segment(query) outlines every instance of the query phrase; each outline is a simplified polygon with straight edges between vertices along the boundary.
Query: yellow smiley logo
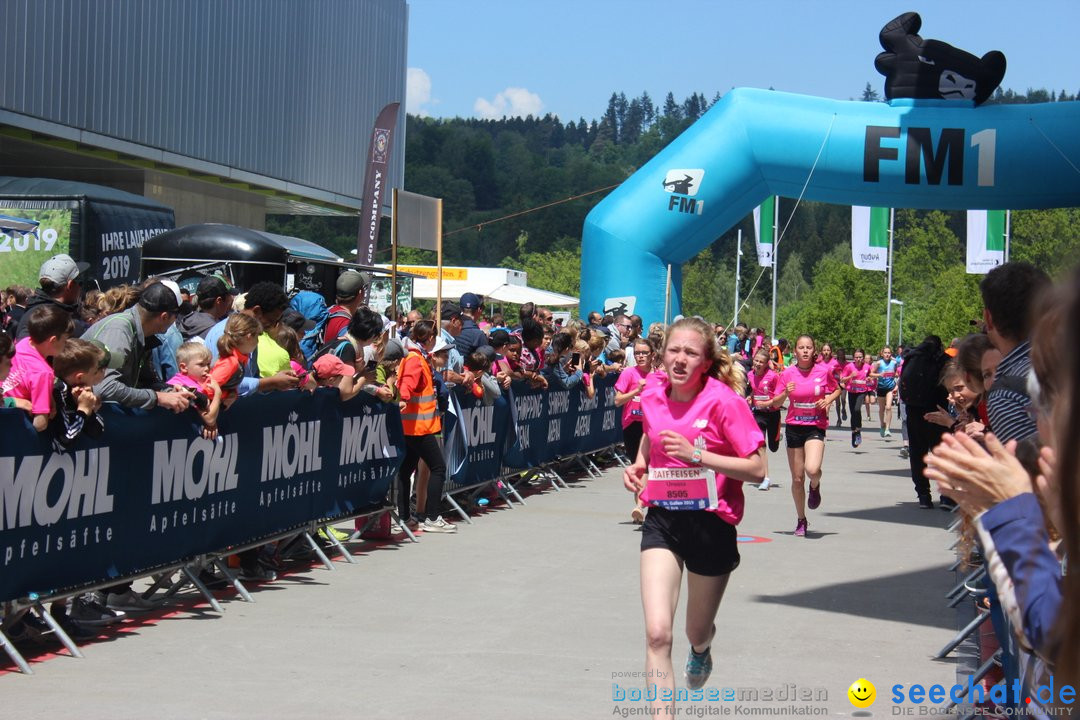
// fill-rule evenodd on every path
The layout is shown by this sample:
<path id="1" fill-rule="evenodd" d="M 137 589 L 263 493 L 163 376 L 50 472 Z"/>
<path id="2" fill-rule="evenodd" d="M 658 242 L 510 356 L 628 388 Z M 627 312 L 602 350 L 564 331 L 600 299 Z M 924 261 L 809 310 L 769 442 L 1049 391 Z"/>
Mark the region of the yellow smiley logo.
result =
<path id="1" fill-rule="evenodd" d="M 860 678 L 851 685 L 848 689 L 848 697 L 853 706 L 860 708 L 866 708 L 871 706 L 874 702 L 876 698 L 876 689 L 874 685 L 864 678 Z"/>

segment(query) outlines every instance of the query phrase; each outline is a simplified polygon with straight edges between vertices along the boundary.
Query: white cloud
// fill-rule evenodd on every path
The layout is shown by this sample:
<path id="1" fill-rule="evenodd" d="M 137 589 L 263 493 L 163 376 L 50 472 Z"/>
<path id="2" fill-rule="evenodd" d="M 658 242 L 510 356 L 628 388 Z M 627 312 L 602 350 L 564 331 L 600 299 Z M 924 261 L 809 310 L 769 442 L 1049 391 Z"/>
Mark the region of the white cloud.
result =
<path id="1" fill-rule="evenodd" d="M 432 85 L 430 76 L 421 68 L 407 68 L 406 113 L 423 117 L 430 115 L 430 109 L 426 106 L 438 101 L 432 101 L 431 90 Z"/>
<path id="2" fill-rule="evenodd" d="M 541 98 L 535 93 L 531 92 L 524 88 L 509 87 L 500 92 L 490 101 L 480 97 L 475 101 L 474 110 L 482 119 L 496 119 L 504 117 L 523 117 L 529 115 L 538 116 L 544 107 Z"/>

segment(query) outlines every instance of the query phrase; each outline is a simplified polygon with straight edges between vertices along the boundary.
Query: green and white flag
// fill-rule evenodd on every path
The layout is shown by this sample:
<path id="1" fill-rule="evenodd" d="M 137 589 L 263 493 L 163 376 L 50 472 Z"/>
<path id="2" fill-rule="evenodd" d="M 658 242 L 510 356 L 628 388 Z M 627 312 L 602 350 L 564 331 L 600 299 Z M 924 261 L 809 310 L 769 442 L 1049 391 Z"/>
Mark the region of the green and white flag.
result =
<path id="1" fill-rule="evenodd" d="M 770 196 L 762 205 L 754 209 L 753 213 L 756 244 L 759 266 L 764 267 L 771 267 L 773 263 L 773 256 L 777 200 L 777 196 Z"/>
<path id="2" fill-rule="evenodd" d="M 852 260 L 855 267 L 863 270 L 886 271 L 888 262 L 889 232 L 889 208 L 852 206 Z"/>
<path id="3" fill-rule="evenodd" d="M 971 274 L 984 274 L 1004 263 L 1004 254 L 1006 211 L 998 210 L 968 210 L 967 215 L 967 232 L 966 273 Z"/>

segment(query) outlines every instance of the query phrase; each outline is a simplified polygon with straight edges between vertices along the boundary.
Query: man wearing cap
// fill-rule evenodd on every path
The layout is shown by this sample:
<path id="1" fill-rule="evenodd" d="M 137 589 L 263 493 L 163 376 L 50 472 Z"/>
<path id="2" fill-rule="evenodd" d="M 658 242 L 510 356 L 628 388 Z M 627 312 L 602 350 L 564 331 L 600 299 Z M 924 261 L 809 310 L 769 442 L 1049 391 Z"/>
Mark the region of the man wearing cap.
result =
<path id="1" fill-rule="evenodd" d="M 223 274 L 213 274 L 202 277 L 197 287 L 196 294 L 198 310 L 183 317 L 178 324 L 181 333 L 185 341 L 198 337 L 205 339 L 208 330 L 226 317 L 232 309 L 235 297 L 239 292 Z"/>
<path id="2" fill-rule="evenodd" d="M 336 304 L 330 307 L 328 311 L 328 320 L 324 329 L 323 338 L 324 343 L 328 343 L 341 337 L 346 331 L 353 315 L 363 302 L 363 293 L 369 282 L 364 274 L 354 270 L 348 270 L 339 275 L 336 282 Z"/>
<path id="3" fill-rule="evenodd" d="M 84 262 L 76 262 L 69 254 L 59 254 L 48 259 L 41 266 L 39 276 L 39 287 L 27 303 L 26 312 L 20 321 L 16 331 L 16 340 L 28 336 L 27 319 L 30 310 L 39 305 L 47 303 L 57 305 L 69 313 L 75 325 L 73 337 L 79 337 L 85 332 L 87 325 L 80 317 L 78 310 L 78 302 L 82 288 L 77 281 L 78 277 L 89 268 L 89 264 Z"/>
<path id="4" fill-rule="evenodd" d="M 151 283 L 144 288 L 136 305 L 122 312 L 103 318 L 86 332 L 85 339 L 98 341 L 106 347 L 113 358 L 113 367 L 106 369 L 104 379 L 94 389 L 94 393 L 102 402 L 115 402 L 128 407 L 144 408 L 163 407 L 179 413 L 187 409 L 193 396 L 187 391 L 161 391 L 154 388 L 156 383 L 162 385 L 162 379 L 156 376 L 148 356 L 156 343 L 153 336 L 166 331 L 174 323 L 181 301 L 178 285 L 168 279 Z"/>
<path id="5" fill-rule="evenodd" d="M 481 346 L 489 344 L 486 334 L 479 328 L 477 321 L 482 315 L 482 298 L 472 293 L 466 293 L 461 296 L 460 304 L 462 319 L 462 328 L 460 333 L 453 339 L 458 351 L 463 358 L 469 356 Z"/>
<path id="6" fill-rule="evenodd" d="M 441 305 L 441 339 L 449 346 L 448 357 L 448 362 L 443 372 L 443 378 L 448 382 L 457 384 L 463 382 L 463 368 L 464 358 L 458 350 L 456 344 L 456 339 L 462 331 L 464 319 L 460 306 L 452 302 L 446 302 Z"/>

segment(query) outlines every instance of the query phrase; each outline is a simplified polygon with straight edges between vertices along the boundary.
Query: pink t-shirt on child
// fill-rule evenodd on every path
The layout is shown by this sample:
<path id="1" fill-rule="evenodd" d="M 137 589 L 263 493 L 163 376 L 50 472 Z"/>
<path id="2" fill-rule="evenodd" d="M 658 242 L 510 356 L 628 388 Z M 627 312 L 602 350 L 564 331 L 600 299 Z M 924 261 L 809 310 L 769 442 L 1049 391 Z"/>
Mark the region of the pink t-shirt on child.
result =
<path id="1" fill-rule="evenodd" d="M 650 447 L 648 461 L 649 468 L 698 468 L 690 463 L 664 454 L 661 431 L 670 430 L 681 434 L 693 444 L 701 437 L 706 451 L 732 457 L 749 457 L 764 444 L 764 438 L 745 400 L 725 384 L 709 376 L 702 390 L 690 402 L 677 402 L 666 396 L 671 383 L 664 376 L 656 382 L 650 381 L 642 395 L 644 433 L 648 436 Z M 729 479 L 721 473 L 715 473 L 717 506 L 711 510 L 733 526 L 742 519 L 744 507 L 743 482 Z M 649 494 L 650 487 L 647 483 L 640 496 L 643 502 L 654 504 Z"/>
<path id="2" fill-rule="evenodd" d="M 769 368 L 760 378 L 755 372 L 751 372 L 748 377 L 752 400 L 756 402 L 766 402 L 771 400 L 782 392 L 784 386 L 779 381 L 779 374 Z M 780 411 L 776 408 L 754 408 L 761 412 Z"/>
<path id="3" fill-rule="evenodd" d="M 4 396 L 29 400 L 32 406 L 31 413 L 35 415 L 49 415 L 52 410 L 52 392 L 55 376 L 51 366 L 32 345 L 28 336 L 16 343 L 14 357 L 11 362 L 11 369 L 2 386 Z"/>
<path id="4" fill-rule="evenodd" d="M 796 365 L 786 367 L 780 376 L 780 382 L 786 387 L 790 382 L 795 384 L 794 392 L 789 393 L 788 400 L 789 404 L 785 422 L 789 425 L 816 426 L 823 430 L 828 428 L 828 410 L 816 407 L 817 402 L 835 390 L 838 386 L 831 369 L 828 365 L 817 363 L 805 372 Z"/>
<path id="5" fill-rule="evenodd" d="M 647 379 L 651 373 L 647 371 L 642 373 L 637 366 L 633 365 L 622 370 L 615 384 L 615 391 L 625 393 L 635 390 L 642 379 Z M 622 425 L 624 429 L 634 422 L 641 422 L 643 418 L 641 407 L 641 400 L 642 394 L 638 394 L 623 406 L 622 419 Z"/>
<path id="6" fill-rule="evenodd" d="M 212 400 L 214 396 L 214 392 L 208 381 L 206 383 L 202 383 L 194 378 L 186 374 L 178 372 L 166 381 L 168 385 L 181 387 L 194 388 L 205 394 L 208 398 Z"/>
<path id="7" fill-rule="evenodd" d="M 867 380 L 867 376 L 872 368 L 872 364 L 864 362 L 860 368 L 856 368 L 855 363 L 848 363 L 842 371 L 843 376 L 852 376 L 848 382 L 846 388 L 848 392 L 857 393 L 864 393 L 869 391 L 869 384 Z"/>

